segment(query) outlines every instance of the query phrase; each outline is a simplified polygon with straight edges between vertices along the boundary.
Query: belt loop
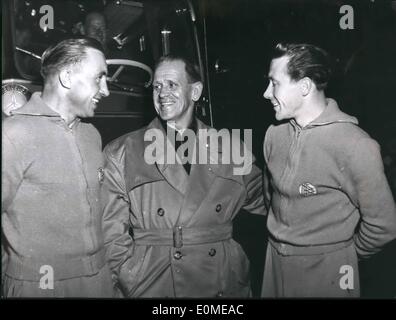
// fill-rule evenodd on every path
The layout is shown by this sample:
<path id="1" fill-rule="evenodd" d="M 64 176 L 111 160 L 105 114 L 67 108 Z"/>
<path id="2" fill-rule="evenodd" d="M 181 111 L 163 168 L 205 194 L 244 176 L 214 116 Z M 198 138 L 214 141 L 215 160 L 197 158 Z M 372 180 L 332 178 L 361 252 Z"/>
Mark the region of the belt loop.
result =
<path id="1" fill-rule="evenodd" d="M 173 244 L 175 248 L 181 248 L 183 246 L 182 233 L 182 227 L 180 226 L 178 226 L 173 229 Z"/>

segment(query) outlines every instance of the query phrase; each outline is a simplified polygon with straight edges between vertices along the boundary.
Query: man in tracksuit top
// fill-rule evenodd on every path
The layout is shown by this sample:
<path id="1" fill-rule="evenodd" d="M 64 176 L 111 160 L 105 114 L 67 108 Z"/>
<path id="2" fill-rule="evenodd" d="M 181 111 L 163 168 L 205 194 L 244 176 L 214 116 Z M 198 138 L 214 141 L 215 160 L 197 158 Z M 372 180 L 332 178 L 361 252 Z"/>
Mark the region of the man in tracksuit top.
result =
<path id="1" fill-rule="evenodd" d="M 4 235 L 2 256 L 3 260 L 2 295 L 6 297 L 111 297 L 113 293 L 111 276 L 105 257 L 101 220 L 101 206 L 99 201 L 100 185 L 103 178 L 103 160 L 100 135 L 92 125 L 80 122 L 79 118 L 92 117 L 98 101 L 109 94 L 106 83 L 107 68 L 103 50 L 98 42 L 92 39 L 68 39 L 50 48 L 43 54 L 41 71 L 44 79 L 43 92 L 35 92 L 29 102 L 17 110 L 3 122 L 2 183 L 2 231 Z"/>
<path id="2" fill-rule="evenodd" d="M 264 143 L 264 153 L 268 171 L 268 181 L 272 189 L 271 204 L 267 223 L 270 236 L 267 251 L 262 292 L 262 297 L 356 297 L 360 295 L 358 265 L 358 258 L 367 257 L 379 251 L 381 247 L 396 237 L 396 214 L 395 203 L 383 171 L 383 165 L 378 144 L 359 128 L 357 119 L 340 111 L 335 100 L 326 98 L 324 91 L 330 75 L 330 71 L 327 53 L 315 46 L 303 44 L 277 44 L 269 71 L 269 84 L 263 96 L 273 104 L 276 119 L 290 121 L 268 128 Z"/>

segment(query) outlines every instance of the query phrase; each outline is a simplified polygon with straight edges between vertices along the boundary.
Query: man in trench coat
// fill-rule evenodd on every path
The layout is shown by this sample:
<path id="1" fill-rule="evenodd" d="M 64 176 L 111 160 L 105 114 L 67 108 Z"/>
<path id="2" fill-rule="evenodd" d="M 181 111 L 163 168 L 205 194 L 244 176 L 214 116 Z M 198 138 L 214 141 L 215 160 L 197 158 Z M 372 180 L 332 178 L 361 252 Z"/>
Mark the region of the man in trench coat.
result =
<path id="1" fill-rule="evenodd" d="M 233 144 L 204 139 L 199 134 L 210 128 L 194 117 L 194 104 L 201 96 L 202 84 L 197 67 L 183 57 L 165 56 L 160 59 L 155 68 L 153 91 L 154 106 L 158 115 L 148 126 L 123 136 L 110 143 L 105 149 L 105 178 L 103 191 L 104 211 L 103 223 L 108 260 L 112 270 L 114 282 L 126 297 L 247 297 L 251 295 L 249 279 L 249 261 L 241 246 L 232 239 L 232 220 L 241 208 L 257 214 L 265 214 L 262 192 L 262 173 L 255 165 L 251 153 L 245 150 L 246 168 L 238 172 L 234 161 L 227 163 L 221 159 L 223 155 L 231 152 L 231 146 L 245 147 L 239 140 L 232 137 Z M 197 165 L 191 159 L 186 163 L 169 161 L 168 155 L 177 150 L 176 157 L 183 156 L 178 146 L 178 136 L 188 131 L 193 136 L 188 138 L 188 143 L 195 155 L 208 155 L 200 159 L 216 159 L 223 162 L 200 161 Z M 153 136 L 159 141 L 164 137 L 165 147 L 159 146 L 155 151 L 155 159 L 150 159 L 153 144 L 146 138 Z"/>

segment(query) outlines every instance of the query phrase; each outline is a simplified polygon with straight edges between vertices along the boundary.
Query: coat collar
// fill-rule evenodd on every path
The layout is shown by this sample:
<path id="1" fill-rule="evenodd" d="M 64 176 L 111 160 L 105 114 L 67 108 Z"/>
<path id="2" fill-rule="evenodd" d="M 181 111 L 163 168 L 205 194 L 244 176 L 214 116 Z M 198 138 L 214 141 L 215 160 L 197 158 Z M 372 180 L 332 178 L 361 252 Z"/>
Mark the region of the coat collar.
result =
<path id="1" fill-rule="evenodd" d="M 135 132 L 127 138 L 125 152 L 125 161 L 127 180 L 127 187 L 129 191 L 140 185 L 147 183 L 164 180 L 177 190 L 182 194 L 188 193 L 189 187 L 189 181 L 194 181 L 194 188 L 201 188 L 203 193 L 208 191 L 213 180 L 216 176 L 234 180 L 242 185 L 242 176 L 233 174 L 234 165 L 232 163 L 228 164 L 221 164 L 222 154 L 222 139 L 219 140 L 218 148 L 211 148 L 209 139 L 203 142 L 198 134 L 195 143 L 195 149 L 197 153 L 199 148 L 207 148 L 207 152 L 208 158 L 206 164 L 192 164 L 190 175 L 189 177 L 181 164 L 171 164 L 166 162 L 166 149 L 157 149 L 158 153 L 157 158 L 162 160 L 159 163 L 149 164 L 145 161 L 144 155 L 146 148 L 150 146 L 153 142 L 144 140 L 146 133 L 150 130 L 158 130 L 166 138 L 166 133 L 159 119 L 157 117 L 144 128 Z M 204 129 L 208 130 L 213 128 L 208 126 L 198 119 L 196 119 L 197 131 Z M 210 160 L 217 158 L 220 164 L 211 164 Z M 174 146 L 169 143 L 168 146 Z"/>

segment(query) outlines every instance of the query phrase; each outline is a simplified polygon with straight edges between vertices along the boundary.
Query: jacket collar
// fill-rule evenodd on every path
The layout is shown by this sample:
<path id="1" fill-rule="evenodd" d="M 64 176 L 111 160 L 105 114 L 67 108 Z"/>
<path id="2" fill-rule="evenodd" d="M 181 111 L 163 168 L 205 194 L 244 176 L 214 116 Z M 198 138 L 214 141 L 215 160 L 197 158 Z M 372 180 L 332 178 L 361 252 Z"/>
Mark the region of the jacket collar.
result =
<path id="1" fill-rule="evenodd" d="M 356 117 L 351 116 L 341 111 L 338 106 L 337 102 L 334 99 L 328 98 L 326 99 L 327 105 L 324 110 L 317 118 L 312 121 L 306 126 L 302 129 L 308 129 L 316 127 L 321 126 L 329 125 L 335 123 L 349 123 L 353 124 L 358 125 L 358 121 Z M 301 129 L 294 119 L 290 121 L 294 128 L 299 128 Z"/>
<path id="2" fill-rule="evenodd" d="M 53 110 L 42 100 L 41 96 L 41 92 L 34 92 L 31 97 L 29 101 L 23 106 L 17 110 L 13 111 L 13 114 L 36 116 L 59 117 L 60 119 L 60 115 Z"/>
<path id="3" fill-rule="evenodd" d="M 14 115 L 21 115 L 34 116 L 47 117 L 52 120 L 66 124 L 62 117 L 57 112 L 52 109 L 45 103 L 41 97 L 42 92 L 34 92 L 31 97 L 29 101 L 23 106 L 12 113 Z M 72 122 L 72 123 L 67 126 L 70 128 L 74 128 L 80 123 L 81 119 L 76 117 Z"/>

